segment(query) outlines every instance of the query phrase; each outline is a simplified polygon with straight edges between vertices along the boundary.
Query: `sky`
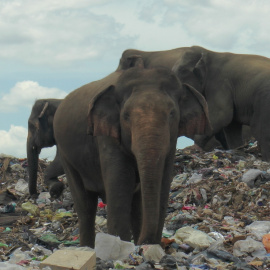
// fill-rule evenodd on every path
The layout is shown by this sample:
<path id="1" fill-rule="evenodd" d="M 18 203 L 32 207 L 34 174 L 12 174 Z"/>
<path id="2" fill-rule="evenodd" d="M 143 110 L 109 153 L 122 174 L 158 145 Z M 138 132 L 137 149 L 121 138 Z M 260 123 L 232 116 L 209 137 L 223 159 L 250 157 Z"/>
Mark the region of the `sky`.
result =
<path id="1" fill-rule="evenodd" d="M 51 0 L 42 1 L 38 0 L 0 0 L 0 153 L 22 158 L 26 157 L 27 122 L 33 105 L 36 99 L 45 98 L 62 98 L 75 89 L 89 82 L 100 79 L 112 72 L 117 68 L 122 52 L 127 49 L 136 49 L 150 51 L 165 50 L 181 47 L 197 45 L 216 51 L 226 51 L 238 53 L 257 54 L 270 57 L 269 45 L 270 41 L 270 0 L 262 0 L 135 0 L 67 0 L 63 1 Z M 55 147 L 42 149 L 40 158 L 54 159 Z M 177 148 L 183 148 L 194 143 L 183 136 L 178 141 Z"/>

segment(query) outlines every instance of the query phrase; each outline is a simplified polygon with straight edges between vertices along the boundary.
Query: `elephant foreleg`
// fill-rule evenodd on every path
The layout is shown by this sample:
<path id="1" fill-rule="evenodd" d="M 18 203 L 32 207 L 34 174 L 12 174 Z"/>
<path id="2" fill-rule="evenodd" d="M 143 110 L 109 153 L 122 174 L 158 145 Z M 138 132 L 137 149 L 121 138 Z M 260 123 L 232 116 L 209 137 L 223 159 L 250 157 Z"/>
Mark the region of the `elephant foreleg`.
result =
<path id="1" fill-rule="evenodd" d="M 131 219 L 131 223 L 134 241 L 135 244 L 137 244 L 140 234 L 141 230 L 142 218 L 142 205 L 141 190 L 139 187 L 134 194 L 132 202 Z"/>
<path id="2" fill-rule="evenodd" d="M 110 138 L 103 138 L 98 140 L 100 140 L 99 145 L 105 145 L 105 147 L 100 147 L 99 151 L 102 176 L 105 188 L 107 207 L 107 219 L 108 233 L 110 234 L 119 236 L 122 240 L 129 241 L 131 240 L 131 209 L 133 194 L 135 190 L 135 179 L 136 179 L 133 160 L 130 160 Z"/>

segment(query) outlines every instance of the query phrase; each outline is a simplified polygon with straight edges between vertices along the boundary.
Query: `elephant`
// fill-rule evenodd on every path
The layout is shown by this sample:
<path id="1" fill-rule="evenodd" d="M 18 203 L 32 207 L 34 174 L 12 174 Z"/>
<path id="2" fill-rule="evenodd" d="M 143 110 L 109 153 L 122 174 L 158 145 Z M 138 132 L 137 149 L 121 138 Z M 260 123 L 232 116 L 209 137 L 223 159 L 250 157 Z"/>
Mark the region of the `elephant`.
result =
<path id="1" fill-rule="evenodd" d="M 141 58 L 135 56 L 132 66 L 127 70 L 115 71 L 104 78 L 85 85 L 71 92 L 60 105 L 55 115 L 54 122 L 54 128 L 55 136 L 79 221 L 80 245 L 94 247 L 95 241 L 95 218 L 99 196 L 107 205 L 107 225 L 109 234 L 116 235 L 125 241 L 130 241 L 133 237 L 135 244 L 150 243 L 160 243 L 173 171 L 173 166 L 177 137 L 184 135 L 211 133 L 211 127 L 209 122 L 207 105 L 202 95 L 192 87 L 182 84 L 171 70 L 163 68 L 145 69 Z"/>
<path id="2" fill-rule="evenodd" d="M 42 148 L 54 146 L 56 143 L 54 138 L 53 125 L 53 120 L 56 110 L 63 99 L 38 99 L 34 104 L 30 115 L 28 121 L 27 153 L 28 166 L 29 178 L 29 192 L 31 196 L 36 197 L 38 193 L 37 190 L 37 182 L 38 160 L 40 152 Z M 61 161 L 57 150 L 55 158 L 46 169 L 44 173 L 44 181 L 46 185 L 48 185 L 51 197 L 54 198 L 58 198 L 61 194 L 64 188 L 64 184 L 58 180 L 58 176 L 64 174 L 63 166 L 61 165 Z"/>
<path id="3" fill-rule="evenodd" d="M 264 123 L 268 123 L 270 119 L 270 109 L 269 105 L 270 99 L 270 59 L 259 55 L 237 54 L 226 52 L 214 52 L 198 46 L 194 46 L 185 52 L 172 69 L 181 81 L 189 84 L 201 91 L 208 104 L 210 121 L 213 129 L 213 134 L 209 136 L 195 136 L 198 145 L 203 147 L 208 140 L 223 129 L 228 144 L 234 147 L 239 146 L 243 141 L 243 128 L 248 125 L 247 132 L 249 137 L 253 136 L 258 142 L 261 151 L 262 159 L 268 161 L 270 160 L 270 128 Z"/>
<path id="4" fill-rule="evenodd" d="M 132 66 L 134 59 L 136 60 L 136 56 L 142 57 L 144 64 L 146 68 L 160 67 L 164 67 L 176 70 L 175 66 L 177 62 L 184 64 L 187 60 L 187 56 L 194 53 L 201 54 L 201 49 L 197 46 L 192 47 L 182 47 L 169 50 L 159 51 L 144 51 L 133 49 L 128 49 L 123 52 L 118 65 L 116 71 L 124 70 Z M 215 130 L 214 137 L 207 137 L 197 136 L 190 138 L 194 140 L 195 144 L 199 145 L 203 150 L 208 151 L 213 150 L 216 146 L 224 149 L 231 149 L 236 148 L 243 145 L 245 141 L 242 139 L 242 135 L 245 139 L 251 137 L 250 133 L 246 127 L 243 128 L 243 135 L 240 134 L 242 129 L 242 125 L 232 125 L 227 130 L 223 129 Z M 197 80 L 193 80 L 194 77 L 190 78 L 190 72 L 189 68 L 191 68 L 195 66 L 198 60 L 199 59 L 193 58 L 188 58 L 188 67 L 185 69 L 179 69 L 177 73 L 180 79 L 187 83 L 189 83 L 197 90 L 205 96 L 201 83 Z M 210 118 L 210 123 L 212 118 L 216 116 L 216 111 Z M 204 142 L 202 143 L 202 138 L 204 138 Z"/>

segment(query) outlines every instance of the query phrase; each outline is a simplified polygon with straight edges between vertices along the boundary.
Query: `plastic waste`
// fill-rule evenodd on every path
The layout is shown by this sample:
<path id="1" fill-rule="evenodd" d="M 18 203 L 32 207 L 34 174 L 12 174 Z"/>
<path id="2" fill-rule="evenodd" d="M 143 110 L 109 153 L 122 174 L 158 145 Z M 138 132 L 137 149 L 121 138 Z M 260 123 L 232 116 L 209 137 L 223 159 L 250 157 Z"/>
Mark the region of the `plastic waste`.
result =
<path id="1" fill-rule="evenodd" d="M 263 236 L 262 241 L 263 244 L 267 253 L 270 253 L 270 234 L 267 234 Z"/>
<path id="2" fill-rule="evenodd" d="M 187 227 L 183 227 L 177 230 L 174 236 L 175 241 L 180 244 L 184 243 L 183 242 L 189 245 L 194 248 L 204 249 L 209 247 L 210 245 L 216 241 L 216 240 L 209 236 L 205 233 L 199 230 L 196 230 L 189 226 L 185 226 Z"/>
<path id="3" fill-rule="evenodd" d="M 105 208 L 106 206 L 107 205 L 102 202 L 104 201 L 101 201 L 98 203 L 98 207 L 101 208 Z"/>
<path id="4" fill-rule="evenodd" d="M 33 204 L 30 202 L 26 202 L 21 205 L 22 209 L 26 210 L 27 211 L 33 215 L 35 216 L 39 216 L 40 212 L 38 206 Z"/>
<path id="5" fill-rule="evenodd" d="M 9 204 L 4 206 L 5 207 L 0 207 L 0 213 L 15 213 L 15 211 L 16 203 L 13 202 Z"/>
<path id="6" fill-rule="evenodd" d="M 225 222 L 229 225 L 234 225 L 235 223 L 235 221 L 233 217 L 229 216 L 225 216 L 224 218 Z"/>
<path id="7" fill-rule="evenodd" d="M 182 173 L 184 174 L 179 174 L 174 177 L 172 182 L 171 187 L 172 189 L 178 186 L 183 184 L 186 180 L 188 176 L 188 174 L 186 173 Z"/>
<path id="8" fill-rule="evenodd" d="M 6 233 L 11 232 L 11 228 L 8 227 L 7 226 L 3 232 L 4 233 Z"/>
<path id="9" fill-rule="evenodd" d="M 9 246 L 4 243 L 0 242 L 0 248 L 9 248 L 7 247 Z"/>
<path id="10" fill-rule="evenodd" d="M 261 241 L 264 235 L 270 233 L 270 221 L 254 221 L 253 223 L 247 226 L 246 227 L 246 231 L 252 234 L 257 240 Z"/>
<path id="11" fill-rule="evenodd" d="M 260 242 L 255 240 L 250 237 L 249 237 L 245 240 L 240 240 L 235 243 L 233 247 L 233 255 L 237 257 L 246 256 L 250 254 L 254 257 L 259 256 L 263 256 L 267 254 L 265 249 L 263 243 Z"/>
<path id="12" fill-rule="evenodd" d="M 225 241 L 225 240 L 224 236 L 220 233 L 216 232 L 211 232 L 207 234 L 209 235 L 209 236 L 218 241 L 223 240 L 221 241 Z"/>
<path id="13" fill-rule="evenodd" d="M 187 182 L 187 184 L 195 184 L 200 182 L 200 180 L 201 182 L 203 178 L 202 174 L 200 174 L 194 173 L 189 179 Z"/>
<path id="14" fill-rule="evenodd" d="M 105 261 L 103 260 L 98 257 L 96 259 L 96 270 L 97 270 L 113 269 L 114 267 L 114 265 L 112 261 Z"/>
<path id="15" fill-rule="evenodd" d="M 44 259 L 42 258 L 47 257 L 51 255 L 52 253 L 52 251 L 43 247 L 43 246 L 38 245 L 34 245 L 31 249 L 31 251 L 35 256 L 41 258 L 39 259 Z"/>
<path id="16" fill-rule="evenodd" d="M 46 205 L 50 205 L 51 203 L 50 197 L 51 197 L 49 192 L 41 192 L 36 200 L 36 203 L 39 205 L 43 204 Z"/>
<path id="17" fill-rule="evenodd" d="M 177 262 L 176 258 L 171 255 L 166 255 L 162 257 L 160 261 L 161 266 L 166 267 L 166 268 L 170 267 L 170 269 L 177 269 Z"/>
<path id="18" fill-rule="evenodd" d="M 249 170 L 243 174 L 241 181 L 246 183 L 250 188 L 253 188 L 255 185 L 256 180 L 262 175 L 262 171 L 258 169 L 251 169 Z"/>
<path id="19" fill-rule="evenodd" d="M 53 211 L 50 209 L 45 209 L 42 211 L 40 211 L 40 215 L 41 217 L 45 217 L 50 220 L 52 219 L 53 215 Z"/>
<path id="20" fill-rule="evenodd" d="M 102 227 L 103 225 L 104 227 L 107 223 L 107 219 L 101 216 L 96 216 L 95 220 L 95 224 Z"/>
<path id="21" fill-rule="evenodd" d="M 72 213 L 68 211 L 64 212 L 61 212 L 57 213 L 52 217 L 52 221 L 59 221 L 64 218 L 67 217 L 72 217 Z"/>
<path id="22" fill-rule="evenodd" d="M 143 245 L 140 247 L 144 256 L 146 260 L 158 262 L 160 261 L 162 257 L 166 255 L 164 251 L 161 247 L 160 245 L 156 244 L 154 245 Z"/>
<path id="23" fill-rule="evenodd" d="M 246 162 L 242 160 L 239 160 L 237 166 L 235 166 L 239 169 L 237 170 L 243 170 L 245 167 L 246 166 Z"/>
<path id="24" fill-rule="evenodd" d="M 62 242 L 58 240 L 56 235 L 51 233 L 45 233 L 47 234 L 43 234 L 40 238 L 40 240 L 41 240 L 47 243 L 58 244 L 59 244 Z"/>
<path id="25" fill-rule="evenodd" d="M 11 170 L 17 172 L 22 171 L 25 169 L 19 164 L 12 164 L 14 165 L 10 165 Z"/>
<path id="26" fill-rule="evenodd" d="M 28 251 L 21 251 L 21 247 L 19 248 L 17 248 L 10 256 L 9 263 L 13 264 L 17 264 L 19 262 L 25 260 L 31 260 L 32 256 L 30 254 L 32 253 Z"/>
<path id="27" fill-rule="evenodd" d="M 0 269 L 5 270 L 25 270 L 25 267 L 12 263 L 8 262 L 0 262 Z"/>
<path id="28" fill-rule="evenodd" d="M 16 192 L 20 195 L 24 195 L 29 193 L 28 187 L 28 183 L 23 179 L 19 179 L 16 184 L 15 187 Z"/>
<path id="29" fill-rule="evenodd" d="M 103 260 L 119 260 L 127 258 L 130 253 L 135 251 L 135 246 L 133 243 L 129 242 L 123 241 L 118 237 L 111 235 L 103 233 L 97 233 L 96 236 L 95 242 L 95 246 L 96 256 L 102 259 Z"/>

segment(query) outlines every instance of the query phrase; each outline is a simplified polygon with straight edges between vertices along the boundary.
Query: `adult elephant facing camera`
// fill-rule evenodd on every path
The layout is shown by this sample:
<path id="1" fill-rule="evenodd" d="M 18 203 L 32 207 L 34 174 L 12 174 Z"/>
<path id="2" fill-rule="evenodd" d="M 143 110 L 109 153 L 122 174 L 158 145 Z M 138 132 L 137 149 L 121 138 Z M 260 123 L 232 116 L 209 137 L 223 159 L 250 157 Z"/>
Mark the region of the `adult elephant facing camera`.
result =
<path id="1" fill-rule="evenodd" d="M 215 134 L 223 128 L 228 142 L 231 139 L 236 143 L 242 140 L 242 125 L 246 125 L 250 127 L 250 131 L 260 145 L 262 158 L 268 161 L 270 160 L 270 127 L 268 124 L 270 120 L 270 59 L 262 56 L 227 53 L 221 53 L 210 51 L 198 46 L 191 47 L 174 66 L 173 70 L 182 81 L 194 86 L 201 85 L 198 88 L 205 97 L 208 104 L 210 121 L 213 129 L 213 134 Z M 209 140 L 209 136 L 196 136 L 197 143 L 203 147 L 205 143 Z"/>
<path id="2" fill-rule="evenodd" d="M 95 215 L 99 196 L 107 203 L 108 225 L 108 233 L 118 235 L 122 240 L 131 241 L 131 230 L 136 244 L 149 243 L 159 243 L 164 222 L 171 180 L 177 137 L 186 134 L 202 134 L 210 129 L 207 116 L 207 106 L 202 96 L 193 88 L 186 85 L 182 85 L 172 72 L 166 69 L 144 69 L 139 57 L 137 66 L 124 71 L 114 72 L 103 79 L 83 86 L 69 94 L 59 107 L 56 113 L 54 123 L 55 135 L 79 219 L 80 237 L 80 244 L 93 247 L 95 238 Z"/>

